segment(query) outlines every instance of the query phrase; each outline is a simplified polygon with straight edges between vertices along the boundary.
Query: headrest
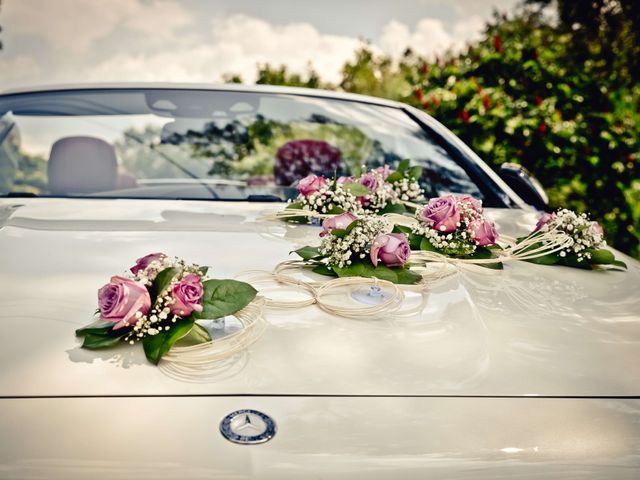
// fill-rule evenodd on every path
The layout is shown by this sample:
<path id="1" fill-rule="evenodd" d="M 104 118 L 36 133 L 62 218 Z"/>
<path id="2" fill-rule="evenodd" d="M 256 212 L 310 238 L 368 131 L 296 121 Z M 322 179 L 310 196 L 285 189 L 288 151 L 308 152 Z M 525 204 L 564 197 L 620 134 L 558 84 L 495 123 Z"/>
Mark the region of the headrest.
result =
<path id="1" fill-rule="evenodd" d="M 274 167 L 274 174 L 277 185 L 289 186 L 310 174 L 314 174 L 330 176 L 341 169 L 341 151 L 325 141 L 306 139 L 287 142 L 277 150 Z"/>
<path id="2" fill-rule="evenodd" d="M 117 174 L 117 161 L 114 148 L 106 142 L 98 138 L 83 136 L 61 138 L 52 145 L 48 166 L 49 192 L 54 195 L 75 194 L 82 194 L 113 190 L 116 188 Z"/>

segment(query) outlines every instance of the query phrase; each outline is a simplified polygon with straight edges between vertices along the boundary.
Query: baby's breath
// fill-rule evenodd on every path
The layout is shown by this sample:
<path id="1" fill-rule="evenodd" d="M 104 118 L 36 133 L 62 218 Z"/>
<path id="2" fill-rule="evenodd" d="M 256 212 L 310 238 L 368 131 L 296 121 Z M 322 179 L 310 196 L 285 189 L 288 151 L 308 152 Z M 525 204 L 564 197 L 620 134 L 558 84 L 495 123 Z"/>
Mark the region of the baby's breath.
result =
<path id="1" fill-rule="evenodd" d="M 383 218 L 370 216 L 360 217 L 356 225 L 348 234 L 341 238 L 332 234 L 326 235 L 323 239 L 319 248 L 321 254 L 327 258 L 328 265 L 332 266 L 336 266 L 341 268 L 352 264 L 353 260 L 366 258 L 369 254 L 372 243 L 379 234 L 391 232 L 392 227 Z"/>
<path id="2" fill-rule="evenodd" d="M 594 222 L 589 219 L 588 215 L 584 213 L 580 214 L 567 209 L 561 209 L 546 223 L 540 227 L 540 231 L 544 232 L 555 229 L 567 234 L 571 239 L 570 245 L 558 253 L 559 257 L 575 256 L 578 262 L 584 261 L 591 258 L 591 254 L 588 250 L 595 250 L 605 247 L 606 243 L 600 231 L 594 227 Z"/>

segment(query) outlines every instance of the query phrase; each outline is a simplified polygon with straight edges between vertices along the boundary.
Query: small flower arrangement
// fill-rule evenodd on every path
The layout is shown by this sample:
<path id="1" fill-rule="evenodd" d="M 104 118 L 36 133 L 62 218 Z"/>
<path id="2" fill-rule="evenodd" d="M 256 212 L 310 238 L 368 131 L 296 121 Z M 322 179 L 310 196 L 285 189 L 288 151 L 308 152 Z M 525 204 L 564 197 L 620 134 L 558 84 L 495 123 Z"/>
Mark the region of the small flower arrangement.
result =
<path id="1" fill-rule="evenodd" d="M 421 275 L 412 272 L 407 265 L 411 252 L 409 243 L 405 233 L 391 233 L 391 227 L 384 219 L 373 216 L 358 216 L 348 212 L 323 220 L 322 240 L 319 247 L 306 246 L 295 252 L 312 266 L 314 272 L 325 275 L 343 277 L 373 277 L 399 284 L 414 284 L 422 279 Z"/>
<path id="2" fill-rule="evenodd" d="M 369 214 L 402 213 L 406 211 L 405 203 L 420 200 L 424 194 L 418 182 L 423 170 L 419 167 L 409 167 L 409 160 L 401 161 L 397 170 L 393 171 L 386 165 L 369 171 L 359 176 L 353 177 L 339 177 L 331 181 L 322 176 L 310 175 L 302 179 L 297 186 L 298 196 L 286 209 L 300 210 L 322 214 L 340 214 L 346 212 L 353 212 L 359 215 Z M 297 221 L 304 220 L 304 216 L 291 216 L 287 218 Z"/>
<path id="3" fill-rule="evenodd" d="M 602 226 L 595 221 L 591 221 L 586 213 L 579 214 L 568 209 L 560 209 L 555 213 L 544 213 L 539 219 L 533 232 L 528 238 L 533 239 L 548 232 L 557 232 L 570 237 L 566 247 L 556 252 L 528 260 L 533 263 L 548 265 L 561 265 L 578 268 L 591 269 L 603 266 L 616 267 L 626 269 L 626 264 L 616 259 L 613 253 L 607 249 Z M 534 244 L 532 248 L 538 246 Z"/>
<path id="4" fill-rule="evenodd" d="M 257 291 L 250 285 L 240 281 L 207 279 L 207 267 L 186 263 L 181 259 L 169 257 L 162 253 L 152 253 L 139 259 L 126 276 L 115 276 L 98 291 L 98 307 L 96 314 L 99 318 L 91 324 L 76 331 L 76 335 L 83 338 L 82 348 L 97 349 L 113 347 L 122 342 L 132 344 L 142 342 L 145 354 L 154 365 L 178 342 L 193 344 L 209 342 L 211 339 L 206 329 L 195 321 L 201 319 L 214 319 L 234 314 L 249 304 L 255 298 Z"/>
<path id="5" fill-rule="evenodd" d="M 496 243 L 498 236 L 494 224 L 485 217 L 481 202 L 468 195 L 447 195 L 447 196 L 432 198 L 424 208 L 417 211 L 415 216 L 418 222 L 414 227 L 401 227 L 409 230 L 412 247 L 417 250 L 432 251 L 450 257 L 465 259 L 485 259 L 498 258 L 494 251 L 499 248 Z M 491 268 L 502 268 L 501 262 L 488 262 L 481 265 Z"/>

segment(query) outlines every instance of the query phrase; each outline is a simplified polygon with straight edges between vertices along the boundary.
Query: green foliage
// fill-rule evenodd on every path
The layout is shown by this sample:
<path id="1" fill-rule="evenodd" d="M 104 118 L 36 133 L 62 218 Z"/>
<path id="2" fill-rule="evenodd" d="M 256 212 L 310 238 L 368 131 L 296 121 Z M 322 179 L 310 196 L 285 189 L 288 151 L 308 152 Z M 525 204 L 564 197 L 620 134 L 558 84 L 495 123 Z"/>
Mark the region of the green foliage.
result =
<path id="1" fill-rule="evenodd" d="M 397 66 L 388 57 L 376 55 L 366 43 L 356 53 L 356 59 L 343 67 L 342 90 L 400 100 L 421 108 L 450 128 L 497 170 L 506 162 L 520 163 L 535 174 L 548 191 L 552 208 L 563 207 L 588 212 L 605 227 L 607 240 L 616 247 L 640 258 L 640 3 L 617 0 L 596 0 L 588 2 L 528 0 L 528 4 L 544 7 L 551 3 L 557 8 L 559 21 L 550 20 L 539 8 L 521 7 L 511 18 L 499 14 L 487 25 L 482 39 L 472 44 L 463 52 L 428 61 L 407 50 Z M 275 82 L 287 78 L 286 69 L 280 69 L 281 79 L 271 77 Z"/>
<path id="2" fill-rule="evenodd" d="M 630 78 L 624 81 L 619 74 L 608 70 L 598 56 L 582 59 L 575 56 L 575 37 L 562 28 L 550 26 L 537 12 L 526 11 L 512 19 L 498 18 L 487 27 L 485 38 L 462 54 L 441 62 L 416 65 L 410 78 L 416 85 L 413 96 L 406 99 L 442 121 L 497 169 L 504 162 L 517 162 L 534 172 L 547 190 L 553 207 L 565 207 L 581 211 L 589 211 L 603 224 L 609 240 L 617 247 L 638 256 L 638 209 L 629 199 L 637 196 L 634 181 L 639 176 L 640 114 L 640 86 Z"/>

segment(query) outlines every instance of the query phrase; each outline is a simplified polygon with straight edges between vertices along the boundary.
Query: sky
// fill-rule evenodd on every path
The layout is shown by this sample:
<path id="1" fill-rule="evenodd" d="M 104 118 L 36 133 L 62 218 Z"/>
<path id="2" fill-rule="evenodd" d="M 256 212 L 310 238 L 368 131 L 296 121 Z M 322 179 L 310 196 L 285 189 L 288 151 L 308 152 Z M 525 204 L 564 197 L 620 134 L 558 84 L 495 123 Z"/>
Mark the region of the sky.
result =
<path id="1" fill-rule="evenodd" d="M 311 64 L 324 81 L 338 82 L 342 65 L 353 57 L 362 40 L 367 40 L 376 51 L 398 57 L 408 46 L 425 56 L 432 56 L 451 48 L 456 49 L 478 36 L 495 8 L 501 12 L 512 10 L 519 0 L 166 0 L 1 0 L 0 15 L 2 49 L 0 53 L 0 91 L 11 88 L 68 83 L 123 81 L 220 82 L 225 73 L 240 74 L 246 83 L 254 82 L 257 64 L 287 65 L 290 71 L 304 73 Z"/>

